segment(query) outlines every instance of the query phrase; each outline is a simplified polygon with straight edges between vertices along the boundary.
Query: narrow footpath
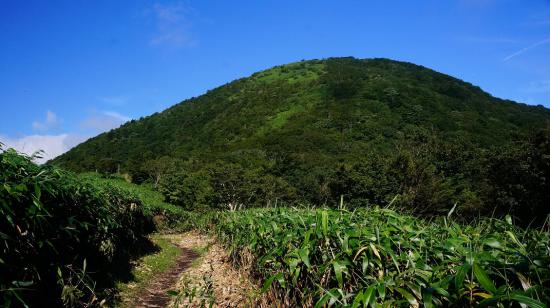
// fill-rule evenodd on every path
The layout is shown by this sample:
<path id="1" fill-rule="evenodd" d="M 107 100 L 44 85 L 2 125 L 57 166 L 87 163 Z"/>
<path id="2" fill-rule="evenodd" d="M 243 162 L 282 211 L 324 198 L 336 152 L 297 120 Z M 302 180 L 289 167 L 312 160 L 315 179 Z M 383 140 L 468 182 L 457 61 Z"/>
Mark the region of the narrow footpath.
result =
<path id="1" fill-rule="evenodd" d="M 178 258 L 174 265 L 164 272 L 151 279 L 139 294 L 132 300 L 131 307 L 146 308 L 169 307 L 253 307 L 257 302 L 259 288 L 252 283 L 245 270 L 238 271 L 229 263 L 229 256 L 225 250 L 210 237 L 193 232 L 174 235 L 166 235 L 170 242 L 182 250 L 182 254 Z"/>

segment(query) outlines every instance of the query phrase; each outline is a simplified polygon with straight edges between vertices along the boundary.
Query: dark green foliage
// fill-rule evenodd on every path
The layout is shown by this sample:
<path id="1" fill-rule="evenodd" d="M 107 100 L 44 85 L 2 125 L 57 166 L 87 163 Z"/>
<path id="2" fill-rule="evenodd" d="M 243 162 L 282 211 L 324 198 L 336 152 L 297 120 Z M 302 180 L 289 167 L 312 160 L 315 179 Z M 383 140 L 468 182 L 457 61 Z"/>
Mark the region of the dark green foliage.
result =
<path id="1" fill-rule="evenodd" d="M 381 59 L 330 58 L 325 60 L 305 61 L 272 68 L 232 82 L 148 117 L 135 121 L 91 139 L 50 162 L 77 171 L 111 172 L 116 169 L 130 174 L 136 184 L 148 179 L 157 184 L 170 201 L 191 208 L 208 206 L 221 207 L 234 203 L 249 206 L 265 205 L 281 199 L 295 203 L 337 205 L 342 196 L 347 203 L 355 205 L 376 204 L 385 205 L 392 201 L 418 213 L 432 214 L 447 211 L 456 204 L 462 214 L 503 214 L 502 208 L 538 208 L 529 212 L 544 218 L 549 209 L 541 205 L 550 193 L 541 182 L 546 168 L 537 161 L 550 154 L 547 147 L 539 147 L 537 155 L 526 153 L 528 144 L 511 142 L 527 138 L 550 124 L 550 111 L 542 107 L 529 106 L 495 98 L 470 84 L 414 64 Z M 501 172 L 513 172 L 504 165 L 509 163 L 519 165 L 515 171 L 530 183 L 519 183 L 516 175 L 499 176 Z M 275 185 L 271 192 L 263 190 L 265 181 Z M 531 191 L 520 197 L 520 189 Z M 170 165 L 175 161 L 183 165 Z"/>
<path id="2" fill-rule="evenodd" d="M 184 206 L 188 209 L 201 209 L 210 208 L 235 210 L 245 207 L 269 205 L 273 202 L 287 202 L 295 198 L 295 191 L 283 179 L 271 175 L 262 168 L 258 168 L 258 161 L 245 167 L 238 163 L 228 163 L 220 160 L 216 162 L 204 165 L 197 171 L 192 170 L 192 162 L 180 162 L 179 167 L 166 174 L 159 184 L 159 191 L 165 195 L 167 201 Z"/>
<path id="3" fill-rule="evenodd" d="M 189 173 L 184 170 L 175 170 L 177 171 L 168 173 L 160 183 L 159 190 L 165 197 L 168 202 L 181 205 L 189 209 L 201 209 L 206 207 L 210 204 L 213 191 L 210 181 L 210 177 L 206 171 L 190 172 Z"/>
<path id="4" fill-rule="evenodd" d="M 467 142 L 448 143 L 434 135 L 426 138 L 411 136 L 391 153 L 383 157 L 367 155 L 351 163 L 341 165 L 331 182 L 332 201 L 343 195 L 350 206 L 362 206 L 368 204 L 386 204 L 391 203 L 412 211 L 417 214 L 430 215 L 445 213 L 456 204 L 457 210 L 463 218 L 468 219 L 479 215 L 494 216 L 502 216 L 510 214 L 519 219 L 520 224 L 527 225 L 534 222 L 536 226 L 544 223 L 550 212 L 550 187 L 548 181 L 550 177 L 550 131 L 546 129 L 504 146 L 498 146 L 482 149 Z"/>
<path id="5" fill-rule="evenodd" d="M 114 186 L 98 187 L 80 179 L 72 174 L 50 166 L 39 166 L 31 162 L 30 158 L 18 154 L 10 149 L 4 152 L 0 149 L 0 300 L 2 306 L 19 306 L 24 304 L 41 307 L 96 305 L 107 295 L 104 288 L 112 285 L 112 273 L 126 264 L 133 247 L 151 227 L 142 211 L 140 199 Z"/>
<path id="6" fill-rule="evenodd" d="M 348 204 L 355 206 L 361 206 L 367 204 L 388 204 L 399 205 L 418 214 L 431 215 L 445 213 L 457 203 L 462 214 L 477 214 L 481 206 L 481 202 L 472 191 L 474 183 L 478 184 L 484 179 L 482 165 L 484 152 L 467 144 L 461 144 L 458 140 L 452 144 L 443 142 L 436 135 L 426 136 L 414 134 L 407 136 L 406 141 L 401 142 L 393 151 L 382 157 L 375 154 L 371 154 L 350 163 L 342 165 L 336 173 L 331 183 L 332 200 L 336 200 L 340 196 L 344 196 Z M 480 185 L 475 189 L 479 193 L 487 194 Z"/>
<path id="7" fill-rule="evenodd" d="M 531 136 L 526 140 L 517 141 L 517 143 L 491 152 L 487 160 L 487 176 L 491 193 L 494 197 L 497 207 L 495 211 L 497 214 L 510 213 L 522 220 L 524 224 L 533 222 L 540 223 L 545 221 L 550 210 L 550 128 Z"/>
<path id="8" fill-rule="evenodd" d="M 329 95 L 337 99 L 352 98 L 360 89 L 364 79 L 368 78 L 368 73 L 357 66 L 354 58 L 343 58 L 339 59 L 334 59 L 331 61 L 327 61 L 326 68 L 327 73 L 323 77 L 322 82 L 326 85 Z"/>

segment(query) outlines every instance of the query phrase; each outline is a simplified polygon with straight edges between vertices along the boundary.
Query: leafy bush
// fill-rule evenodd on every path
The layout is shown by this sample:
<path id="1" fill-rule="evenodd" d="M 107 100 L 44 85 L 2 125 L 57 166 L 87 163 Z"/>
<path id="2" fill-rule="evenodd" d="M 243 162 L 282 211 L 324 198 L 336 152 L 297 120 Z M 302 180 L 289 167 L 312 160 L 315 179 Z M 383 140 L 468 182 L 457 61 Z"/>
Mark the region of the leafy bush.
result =
<path id="1" fill-rule="evenodd" d="M 463 225 L 444 219 L 431 222 L 379 208 L 361 209 L 351 212 L 344 210 L 302 210 L 279 208 L 275 209 L 259 209 L 211 214 L 210 222 L 214 222 L 218 238 L 226 244 L 235 263 L 252 267 L 254 274 L 264 282 L 263 291 L 271 290 L 270 295 L 291 306 L 316 306 L 333 305 L 351 307 L 367 306 L 393 307 L 471 306 L 489 306 L 522 304 L 532 307 L 545 307 L 543 303 L 550 302 L 550 235 L 548 231 L 518 229 L 510 220 L 485 219 L 473 224 Z"/>
<path id="2" fill-rule="evenodd" d="M 106 175 L 92 172 L 80 174 L 78 177 L 98 187 L 115 187 L 138 197 L 142 203 L 142 208 L 145 216 L 152 219 L 156 229 L 163 232 L 186 231 L 193 229 L 200 213 L 189 211 L 180 206 L 165 202 L 162 194 L 154 189 L 154 185 L 145 183 L 140 185 L 137 185 L 129 182 L 124 178 L 119 175 Z"/>
<path id="3" fill-rule="evenodd" d="M 166 200 L 171 203 L 180 205 L 188 209 L 200 210 L 208 206 L 212 198 L 213 190 L 210 184 L 210 178 L 207 172 L 203 171 L 193 172 L 186 172 L 184 169 L 168 173 L 160 182 L 159 190 L 165 197 Z"/>
<path id="4" fill-rule="evenodd" d="M 163 176 L 159 183 L 159 190 L 165 197 L 167 201 L 182 206 L 186 209 L 191 210 L 222 209 L 228 209 L 232 210 L 249 207 L 259 206 L 289 200 L 295 196 L 295 190 L 285 181 L 279 177 L 274 177 L 261 168 L 247 168 L 237 163 L 227 163 L 220 160 L 214 163 L 203 165 L 196 171 L 188 169 L 176 169 Z"/>
<path id="5" fill-rule="evenodd" d="M 0 235 L 1 241 L 0 268 L 0 280 L 1 300 L 4 306 L 28 305 L 33 306 L 77 306 L 97 304 L 107 295 L 105 287 L 109 286 L 115 268 L 126 262 L 133 247 L 151 227 L 143 213 L 140 199 L 124 190 L 113 186 L 98 187 L 80 179 L 72 174 L 50 166 L 38 166 L 31 161 L 31 157 L 21 155 L 10 149 L 2 152 L 0 148 Z"/>

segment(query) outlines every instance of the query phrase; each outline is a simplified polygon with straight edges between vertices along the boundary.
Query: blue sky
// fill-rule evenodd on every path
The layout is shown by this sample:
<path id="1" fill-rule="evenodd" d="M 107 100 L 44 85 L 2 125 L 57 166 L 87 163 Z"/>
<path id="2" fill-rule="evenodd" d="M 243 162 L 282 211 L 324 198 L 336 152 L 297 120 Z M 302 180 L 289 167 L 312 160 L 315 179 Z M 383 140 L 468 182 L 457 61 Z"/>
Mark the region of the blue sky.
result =
<path id="1" fill-rule="evenodd" d="M 129 119 L 148 115 L 232 80 L 275 65 L 306 59 L 336 56 L 383 57 L 417 63 L 478 85 L 495 96 L 550 107 L 550 0 L 364 1 L 61 1 L 38 1 L 0 0 L 0 141 L 29 153 L 39 148 L 46 150 L 48 158 L 59 154 L 85 139 L 119 125 Z"/>

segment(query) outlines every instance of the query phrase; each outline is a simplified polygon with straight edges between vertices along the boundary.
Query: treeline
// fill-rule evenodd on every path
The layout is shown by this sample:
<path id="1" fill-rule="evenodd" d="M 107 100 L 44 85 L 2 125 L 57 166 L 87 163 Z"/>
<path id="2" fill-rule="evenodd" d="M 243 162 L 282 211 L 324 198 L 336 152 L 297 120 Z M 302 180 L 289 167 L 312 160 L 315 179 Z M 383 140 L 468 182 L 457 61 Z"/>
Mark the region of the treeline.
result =
<path id="1" fill-rule="evenodd" d="M 324 165 L 318 161 L 314 161 L 318 156 L 301 157 L 293 155 L 271 158 L 264 151 L 256 150 L 233 152 L 214 161 L 207 161 L 195 158 L 185 160 L 166 157 L 148 161 L 142 168 L 130 172 L 134 182 L 151 182 L 165 197 L 168 202 L 190 209 L 208 209 L 212 208 L 231 209 L 298 204 L 339 206 L 341 202 L 348 208 L 364 207 L 369 205 L 392 206 L 420 215 L 431 216 L 446 213 L 455 206 L 462 218 L 469 219 L 480 215 L 493 216 L 513 215 L 521 224 L 542 223 L 549 212 L 550 190 L 550 130 L 546 129 L 526 136 L 518 136 L 511 144 L 483 149 L 469 142 L 458 139 L 447 143 L 434 132 L 416 133 L 406 136 L 394 147 L 382 153 L 371 151 L 363 156 Z"/>
<path id="2" fill-rule="evenodd" d="M 385 157 L 377 156 L 367 157 L 353 164 L 344 164 L 334 173 L 333 180 L 330 184 L 332 198 L 343 194 L 353 205 L 374 204 L 384 205 L 394 202 L 396 206 L 409 210 L 414 213 L 428 216 L 446 213 L 455 206 L 464 219 L 470 219 L 479 215 L 502 217 L 509 214 L 517 218 L 522 225 L 543 223 L 550 212 L 548 205 L 550 201 L 550 130 L 546 129 L 517 139 L 506 146 L 495 146 L 488 149 L 483 149 L 463 141 L 446 142 L 432 136 L 419 136 L 410 139 L 399 145 Z"/>
<path id="3" fill-rule="evenodd" d="M 122 189 L 108 185 L 94 185 L 70 173 L 51 166 L 39 166 L 32 162 L 32 157 L 21 155 L 11 149 L 3 151 L 0 143 L 0 307 L 19 307 L 98 306 L 111 299 L 115 278 L 129 268 L 129 260 L 143 241 L 143 235 L 152 230 L 151 221 L 143 213 L 140 199 Z"/>

